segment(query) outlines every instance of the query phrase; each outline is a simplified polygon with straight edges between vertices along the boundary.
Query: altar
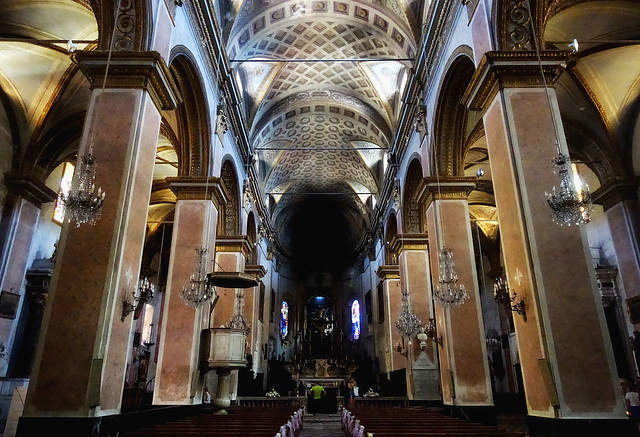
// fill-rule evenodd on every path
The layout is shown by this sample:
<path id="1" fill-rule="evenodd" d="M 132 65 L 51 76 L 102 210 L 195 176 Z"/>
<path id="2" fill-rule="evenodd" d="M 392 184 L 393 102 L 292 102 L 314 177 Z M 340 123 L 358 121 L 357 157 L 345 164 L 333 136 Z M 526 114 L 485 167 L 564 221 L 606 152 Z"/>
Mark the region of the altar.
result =
<path id="1" fill-rule="evenodd" d="M 340 392 L 342 387 L 345 383 L 344 378 L 318 377 L 300 377 L 299 382 L 305 389 L 307 396 L 310 387 L 317 384 L 324 388 L 326 394 L 320 405 L 319 412 L 328 413 L 334 413 L 338 411 L 338 409 L 344 406 L 344 399 Z"/>
<path id="2" fill-rule="evenodd" d="M 335 389 L 339 390 L 340 388 L 346 381 L 342 378 L 318 377 L 300 377 L 299 380 L 305 388 L 309 388 L 316 383 L 325 389 Z"/>

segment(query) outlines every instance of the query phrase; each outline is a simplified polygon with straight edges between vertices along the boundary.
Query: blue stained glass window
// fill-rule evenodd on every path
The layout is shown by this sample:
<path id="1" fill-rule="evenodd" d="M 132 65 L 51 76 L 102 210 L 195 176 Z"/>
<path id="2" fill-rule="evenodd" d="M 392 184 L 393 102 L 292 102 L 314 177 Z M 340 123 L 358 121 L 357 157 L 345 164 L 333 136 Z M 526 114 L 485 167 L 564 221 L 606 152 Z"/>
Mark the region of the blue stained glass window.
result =
<path id="1" fill-rule="evenodd" d="M 361 324 L 360 313 L 360 306 L 358 300 L 354 300 L 351 306 L 351 311 L 352 333 L 352 339 L 357 340 L 360 335 Z"/>
<path id="2" fill-rule="evenodd" d="M 281 309 L 280 328 L 280 335 L 283 340 L 287 337 L 289 324 L 289 319 L 288 314 L 289 310 L 289 306 L 287 301 L 282 301 Z"/>

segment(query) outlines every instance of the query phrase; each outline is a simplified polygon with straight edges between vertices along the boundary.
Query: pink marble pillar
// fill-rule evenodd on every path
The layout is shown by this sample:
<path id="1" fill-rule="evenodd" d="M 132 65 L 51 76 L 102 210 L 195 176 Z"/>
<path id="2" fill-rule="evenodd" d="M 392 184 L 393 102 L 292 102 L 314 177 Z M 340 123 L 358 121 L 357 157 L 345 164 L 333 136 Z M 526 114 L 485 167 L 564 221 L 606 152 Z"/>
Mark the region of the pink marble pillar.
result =
<path id="1" fill-rule="evenodd" d="M 510 53 L 488 52 L 482 60 L 467 91 L 467 100 L 471 109 L 484 110 L 484 121 L 499 221 L 506 274 L 510 286 L 526 304 L 527 320 L 514 314 L 515 326 L 529 415 L 550 418 L 576 418 L 593 417 L 613 419 L 624 417 L 624 407 L 599 294 L 584 232 L 579 226 L 560 227 L 551 221 L 545 192 L 558 185 L 558 178 L 550 166 L 550 160 L 557 155 L 556 144 L 567 154 L 565 140 L 554 89 L 543 89 L 539 65 L 534 52 Z M 547 81 L 550 85 L 562 70 L 563 54 L 558 52 L 543 53 L 542 61 Z"/>
<path id="2" fill-rule="evenodd" d="M 399 267 L 396 265 L 384 265 L 379 267 L 376 273 L 382 281 L 382 287 L 377 290 L 383 293 L 382 297 L 384 304 L 384 320 L 382 324 L 381 337 L 382 344 L 378 343 L 378 350 L 384 353 L 384 366 L 387 373 L 406 368 L 406 358 L 396 348 L 397 345 L 403 346 L 403 340 L 401 335 L 395 326 L 395 322 L 400 314 L 402 298 L 400 284 Z"/>
<path id="3" fill-rule="evenodd" d="M 428 239 L 427 234 L 397 234 L 391 243 L 394 251 L 398 253 L 401 289 L 410 291 L 409 298 L 412 312 L 422 321 L 421 326 L 425 327 L 433 315 L 433 311 L 431 287 L 431 275 L 429 261 Z M 407 369 L 408 384 L 411 399 L 431 400 L 440 399 L 441 395 L 436 377 L 438 371 L 437 364 L 437 344 L 429 340 L 426 347 L 421 348 L 419 340 L 414 336 L 411 340 L 411 345 L 408 349 L 408 361 L 410 365 Z"/>
<path id="4" fill-rule="evenodd" d="M 100 218 L 95 226 L 67 224 L 63 227 L 39 344 L 23 416 L 74 416 L 105 415 L 119 412 L 130 340 L 131 316 L 121 322 L 122 302 L 134 291 L 137 282 L 146 228 L 146 220 L 162 109 L 172 109 L 175 105 L 175 92 L 166 64 L 156 52 L 128 52 L 112 56 L 109 80 L 103 93 L 99 87 L 94 88 L 79 152 L 80 157 L 91 147 L 97 163 L 96 185 L 107 193 Z M 100 82 L 105 69 L 107 54 L 102 52 L 77 52 L 76 57 L 81 69 L 92 83 Z"/>
<path id="5" fill-rule="evenodd" d="M 239 236 L 218 236 L 216 243 L 216 271 L 237 272 L 244 272 L 246 260 L 251 248 L 248 237 L 244 235 Z M 218 287 L 218 291 L 220 298 L 213 314 L 213 327 L 219 327 L 228 323 L 233 317 L 236 298 L 236 292 L 240 289 Z M 246 296 L 252 296 L 252 290 L 244 290 Z M 245 307 L 248 301 L 245 297 Z"/>
<path id="6" fill-rule="evenodd" d="M 640 223 L 638 198 L 637 194 L 638 183 L 634 181 L 622 181 L 616 180 L 603 185 L 593 194 L 594 203 L 602 204 L 608 221 L 617 258 L 620 281 L 627 299 L 640 295 L 640 290 L 636 287 L 640 282 Z M 633 328 L 640 331 L 640 323 L 635 323 Z"/>
<path id="7" fill-rule="evenodd" d="M 179 177 L 167 179 L 177 198 L 167 282 L 163 311 L 155 389 L 153 404 L 160 405 L 191 404 L 200 388 L 198 384 L 199 376 L 199 367 L 200 337 L 202 330 L 209 327 L 210 301 L 197 308 L 187 304 L 180 296 L 184 287 L 189 285 L 191 276 L 196 270 L 198 259 L 197 247 L 207 249 L 204 255 L 207 272 L 213 271 L 213 264 L 219 201 L 223 197 L 220 179 L 211 177 Z"/>
<path id="8" fill-rule="evenodd" d="M 480 300 L 467 196 L 474 186 L 474 178 L 458 177 L 424 178 L 419 187 L 420 199 L 427 207 L 426 214 L 430 239 L 431 277 L 435 288 L 439 286 L 439 251 L 443 246 L 452 251 L 459 283 L 464 285 L 469 296 L 465 303 L 458 307 L 445 308 L 436 301 L 435 310 L 438 335 L 443 337 L 443 345 L 439 353 L 444 405 L 469 406 L 493 406 L 493 401 L 489 369 L 486 351 L 485 336 Z"/>
<path id="9" fill-rule="evenodd" d="M 20 299 L 23 303 L 26 296 L 23 292 L 26 272 L 29 268 L 28 262 L 34 235 L 40 216 L 40 210 L 42 203 L 55 201 L 57 194 L 42 183 L 26 175 L 6 174 L 3 181 L 10 191 L 5 204 L 0 231 L 0 285 L 0 290 L 21 295 Z M 15 333 L 20 317 L 0 319 L 0 342 L 6 345 L 10 344 L 10 340 Z M 3 366 L 3 370 L 0 376 L 5 376 L 7 367 Z"/>

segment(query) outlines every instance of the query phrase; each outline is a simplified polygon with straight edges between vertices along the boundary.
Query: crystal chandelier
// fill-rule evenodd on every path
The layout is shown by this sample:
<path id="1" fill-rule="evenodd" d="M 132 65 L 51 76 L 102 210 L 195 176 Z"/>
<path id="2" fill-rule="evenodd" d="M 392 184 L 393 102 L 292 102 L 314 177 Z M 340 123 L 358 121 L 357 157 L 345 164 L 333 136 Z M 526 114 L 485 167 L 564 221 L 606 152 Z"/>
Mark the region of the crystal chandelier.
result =
<path id="1" fill-rule="evenodd" d="M 244 331 L 249 331 L 250 325 L 248 321 L 244 316 L 244 290 L 236 290 L 234 313 L 230 321 L 226 324 L 226 328 L 236 329 L 240 329 Z"/>
<path id="2" fill-rule="evenodd" d="M 94 193 L 95 189 L 96 160 L 93 158 L 91 148 L 86 155 L 82 156 L 76 172 L 72 188 L 68 194 L 61 193 L 60 195 L 70 222 L 75 222 L 77 227 L 85 223 L 94 225 L 97 220 L 100 216 L 105 194 L 100 187 L 95 195 Z"/>
<path id="3" fill-rule="evenodd" d="M 187 305 L 196 308 L 203 306 L 208 301 L 213 299 L 214 305 L 218 297 L 214 285 L 209 283 L 206 271 L 206 254 L 208 250 L 202 246 L 195 249 L 197 254 L 197 259 L 195 268 L 195 272 L 191 274 L 190 280 L 189 284 L 184 287 L 181 293 L 181 297 Z"/>
<path id="4" fill-rule="evenodd" d="M 437 302 L 442 306 L 446 308 L 453 308 L 462 305 L 469 297 L 464 284 L 458 284 L 458 277 L 455 269 L 455 265 L 452 259 L 452 252 L 444 246 L 439 252 L 439 284 L 436 288 L 434 295 Z"/>
<path id="5" fill-rule="evenodd" d="M 403 336 L 411 338 L 419 332 L 421 324 L 420 319 L 411 311 L 409 301 L 409 291 L 402 291 L 402 307 L 401 312 L 396 322 L 396 326 Z"/>
<path id="6" fill-rule="evenodd" d="M 554 186 L 551 193 L 545 192 L 551 211 L 552 220 L 560 226 L 576 224 L 577 225 L 589 223 L 591 219 L 590 212 L 592 207 L 591 194 L 586 183 L 577 190 L 572 181 L 570 175 L 570 162 L 569 157 L 561 153 L 551 161 L 558 168 L 559 180 L 559 190 Z"/>
<path id="7" fill-rule="evenodd" d="M 121 319 L 123 322 L 128 314 L 136 310 L 139 306 L 144 304 L 150 301 L 154 297 L 155 287 L 153 283 L 147 278 L 141 278 L 138 282 L 138 286 L 136 292 L 132 293 L 134 301 L 134 303 L 127 301 L 123 301 L 123 306 Z"/>

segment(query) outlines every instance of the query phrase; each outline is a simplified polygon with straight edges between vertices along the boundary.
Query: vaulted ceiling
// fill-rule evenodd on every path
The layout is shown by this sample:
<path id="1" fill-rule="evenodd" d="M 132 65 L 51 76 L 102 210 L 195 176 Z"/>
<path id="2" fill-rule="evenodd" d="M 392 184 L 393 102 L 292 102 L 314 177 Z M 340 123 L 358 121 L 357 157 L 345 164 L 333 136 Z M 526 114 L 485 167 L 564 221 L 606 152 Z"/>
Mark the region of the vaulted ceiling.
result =
<path id="1" fill-rule="evenodd" d="M 300 246 L 299 235 L 305 235 L 304 228 L 316 233 L 328 223 L 342 222 L 348 229 L 334 229 L 322 238 L 347 240 L 351 249 L 362 238 L 369 221 L 372 201 L 380 192 L 387 150 L 397 125 L 402 95 L 416 49 L 416 33 L 420 27 L 415 15 L 420 2 L 296 1 L 246 1 L 236 6 L 238 11 L 229 32 L 227 49 L 243 99 L 245 117 L 250 128 L 250 138 L 256 151 L 260 182 L 271 201 L 272 219 L 286 248 L 292 250 Z M 298 222 L 303 217 L 307 224 Z"/>

